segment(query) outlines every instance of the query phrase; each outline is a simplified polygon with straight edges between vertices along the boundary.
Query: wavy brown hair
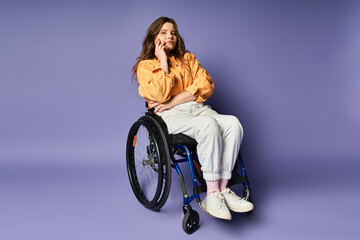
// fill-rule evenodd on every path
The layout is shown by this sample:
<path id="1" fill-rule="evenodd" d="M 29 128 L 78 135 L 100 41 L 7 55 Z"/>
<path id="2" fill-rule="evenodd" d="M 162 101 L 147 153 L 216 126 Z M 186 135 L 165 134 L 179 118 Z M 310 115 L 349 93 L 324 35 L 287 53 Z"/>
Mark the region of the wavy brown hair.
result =
<path id="1" fill-rule="evenodd" d="M 186 51 L 185 46 L 184 40 L 179 34 L 177 25 L 174 19 L 166 17 L 160 17 L 154 21 L 149 27 L 142 45 L 142 49 L 140 55 L 136 60 L 137 60 L 132 69 L 132 75 L 131 79 L 133 82 L 138 79 L 136 73 L 139 62 L 143 60 L 151 59 L 155 59 L 155 44 L 154 42 L 156 37 L 159 33 L 163 25 L 167 22 L 172 23 L 175 29 L 177 40 L 176 46 L 172 52 L 175 58 L 179 60 L 183 65 L 184 59 L 183 57 Z"/>

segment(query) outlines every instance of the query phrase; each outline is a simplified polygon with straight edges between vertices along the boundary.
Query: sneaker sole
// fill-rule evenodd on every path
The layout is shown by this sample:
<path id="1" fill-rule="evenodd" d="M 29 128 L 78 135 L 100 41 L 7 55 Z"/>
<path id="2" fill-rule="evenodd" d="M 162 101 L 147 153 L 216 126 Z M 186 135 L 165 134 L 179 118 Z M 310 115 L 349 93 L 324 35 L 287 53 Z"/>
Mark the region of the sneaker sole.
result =
<path id="1" fill-rule="evenodd" d="M 249 208 L 239 210 L 237 209 L 233 209 L 228 206 L 228 209 L 234 212 L 243 213 L 252 211 L 254 208 L 254 206 L 253 206 Z"/>

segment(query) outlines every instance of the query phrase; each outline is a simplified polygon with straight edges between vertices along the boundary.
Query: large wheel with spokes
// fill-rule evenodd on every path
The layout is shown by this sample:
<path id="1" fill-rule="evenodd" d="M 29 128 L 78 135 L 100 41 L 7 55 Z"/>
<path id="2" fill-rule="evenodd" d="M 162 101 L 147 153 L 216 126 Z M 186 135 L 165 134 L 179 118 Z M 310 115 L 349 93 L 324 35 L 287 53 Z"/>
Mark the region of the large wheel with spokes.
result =
<path id="1" fill-rule="evenodd" d="M 165 203 L 169 194 L 171 182 L 171 158 L 168 143 L 166 137 L 159 124 L 154 118 L 149 115 L 145 115 L 133 124 L 128 135 L 126 151 L 127 171 L 132 189 L 136 197 L 142 205 L 157 212 Z"/>

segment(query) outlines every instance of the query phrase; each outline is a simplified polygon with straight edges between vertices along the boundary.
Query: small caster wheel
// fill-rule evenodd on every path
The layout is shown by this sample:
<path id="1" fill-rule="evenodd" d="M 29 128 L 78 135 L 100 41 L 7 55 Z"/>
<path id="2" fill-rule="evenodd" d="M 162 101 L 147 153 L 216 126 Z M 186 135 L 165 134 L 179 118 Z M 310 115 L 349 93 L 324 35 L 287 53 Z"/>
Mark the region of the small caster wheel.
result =
<path id="1" fill-rule="evenodd" d="M 187 211 L 186 212 L 183 219 L 182 224 L 183 229 L 187 234 L 191 234 L 195 232 L 199 227 L 199 220 L 200 218 L 198 212 L 194 210 L 191 209 Z"/>

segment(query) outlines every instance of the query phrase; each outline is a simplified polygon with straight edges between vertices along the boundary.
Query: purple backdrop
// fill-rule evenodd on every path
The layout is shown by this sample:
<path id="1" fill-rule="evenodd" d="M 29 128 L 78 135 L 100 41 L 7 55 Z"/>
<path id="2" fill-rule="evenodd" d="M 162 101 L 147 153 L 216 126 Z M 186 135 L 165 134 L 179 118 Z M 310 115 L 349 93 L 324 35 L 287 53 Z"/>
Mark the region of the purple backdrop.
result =
<path id="1" fill-rule="evenodd" d="M 359 239 L 360 233 L 356 224 L 360 210 L 357 204 L 360 200 L 359 184 L 360 156 L 360 70 L 360 4 L 356 1 L 284 1 L 156 1 L 38 1 L 0 1 L 0 239 L 138 239 L 142 237 L 162 239 L 189 237 L 181 230 L 182 210 L 182 198 L 177 176 L 173 177 L 172 190 L 168 201 L 160 213 L 151 212 L 140 205 L 132 194 L 127 177 L 125 162 L 125 143 L 129 127 L 145 112 L 144 101 L 137 95 L 137 87 L 130 82 L 131 69 L 139 52 L 147 27 L 159 16 L 174 17 L 188 49 L 194 52 L 202 65 L 214 79 L 216 90 L 207 103 L 224 113 L 236 115 L 244 126 L 245 136 L 241 151 L 254 192 L 256 212 L 250 216 L 237 214 L 230 223 L 211 218 L 200 211 L 201 228 L 188 238 L 257 239 Z"/>

